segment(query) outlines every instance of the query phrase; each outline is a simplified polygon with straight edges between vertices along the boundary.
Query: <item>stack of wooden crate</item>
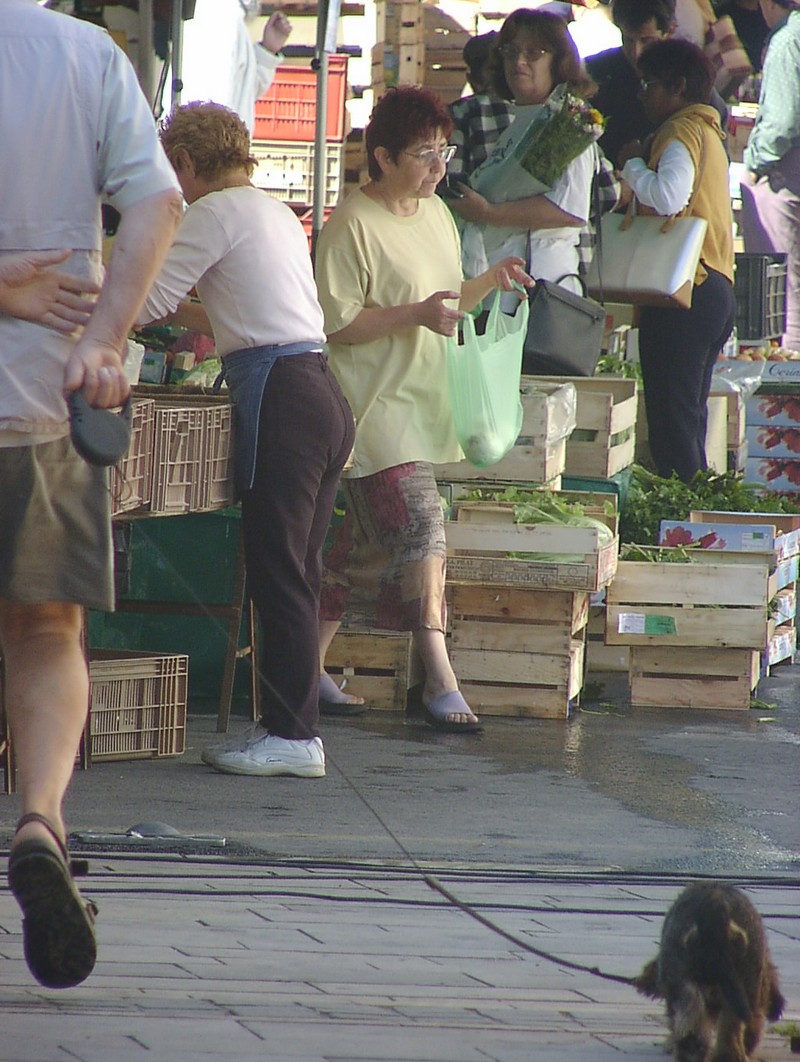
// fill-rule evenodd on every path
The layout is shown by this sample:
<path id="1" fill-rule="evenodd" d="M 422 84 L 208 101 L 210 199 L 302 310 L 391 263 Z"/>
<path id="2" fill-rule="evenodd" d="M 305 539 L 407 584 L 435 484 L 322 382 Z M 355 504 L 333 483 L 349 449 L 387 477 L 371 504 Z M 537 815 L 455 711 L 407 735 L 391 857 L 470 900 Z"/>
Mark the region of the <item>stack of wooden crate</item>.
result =
<path id="1" fill-rule="evenodd" d="M 447 15 L 433 3 L 416 0 L 381 0 L 376 4 L 377 20 L 377 41 L 372 54 L 372 88 L 376 102 L 391 87 L 397 85 L 420 85 L 433 89 L 448 103 L 460 97 L 466 85 L 466 69 L 461 52 L 470 36 L 462 25 Z"/>
<path id="2" fill-rule="evenodd" d="M 612 496 L 596 505 L 590 496 L 583 507 L 586 514 L 606 524 L 612 533 L 607 543 L 598 528 L 557 524 L 516 524 L 512 504 L 464 501 L 453 503 L 453 519 L 446 523 L 448 566 L 449 639 L 451 660 L 466 698 L 478 714 L 546 718 L 567 718 L 584 685 L 585 633 L 590 592 L 601 589 L 613 578 L 618 556 L 617 519 Z M 558 496 L 574 502 L 582 499 L 578 493 L 565 492 Z"/>
<path id="3" fill-rule="evenodd" d="M 694 512 L 687 521 L 662 521 L 659 550 L 640 550 L 656 560 L 621 560 L 616 576 L 606 592 L 606 644 L 628 647 L 631 701 L 635 705 L 747 709 L 758 681 L 775 663 L 792 657 L 797 642 L 794 621 L 800 530 L 792 525 L 795 519 L 764 514 Z M 787 520 L 785 532 L 775 527 L 775 520 Z"/>
<path id="4" fill-rule="evenodd" d="M 615 577 L 606 592 L 606 643 L 630 647 L 629 679 L 631 702 L 634 706 L 747 709 L 760 675 L 760 655 L 768 635 L 767 605 L 774 595 L 775 582 L 767 561 L 754 555 L 743 560 L 736 554 L 698 552 L 687 557 L 687 551 L 679 551 L 680 560 L 671 561 L 620 561 Z M 671 555 L 669 549 L 657 555 Z"/>
<path id="5" fill-rule="evenodd" d="M 731 524 L 765 528 L 775 568 L 775 594 L 770 603 L 770 618 L 773 625 L 762 653 L 761 674 L 766 676 L 774 665 L 793 659 L 797 644 L 796 619 L 798 569 L 800 563 L 800 516 L 775 513 L 757 513 L 706 511 L 697 510 L 690 513 L 690 523 L 712 528 L 719 534 L 724 534 Z"/>

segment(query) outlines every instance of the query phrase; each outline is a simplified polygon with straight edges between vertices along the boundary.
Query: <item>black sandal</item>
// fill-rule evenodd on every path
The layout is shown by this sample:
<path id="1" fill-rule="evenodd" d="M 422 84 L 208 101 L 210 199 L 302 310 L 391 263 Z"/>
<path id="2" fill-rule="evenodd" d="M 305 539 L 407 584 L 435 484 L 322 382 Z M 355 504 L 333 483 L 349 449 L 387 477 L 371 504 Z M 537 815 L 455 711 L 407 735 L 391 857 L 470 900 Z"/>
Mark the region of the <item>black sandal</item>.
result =
<path id="1" fill-rule="evenodd" d="M 74 883 L 73 876 L 88 873 L 88 864 L 84 861 L 70 861 L 67 850 L 52 822 L 40 814 L 32 812 L 23 816 L 16 825 L 17 832 L 27 823 L 38 822 L 50 832 L 57 845 L 56 849 L 40 840 L 24 840 L 13 847 L 8 860 L 8 883 L 23 912 L 24 953 L 29 969 L 38 982 L 48 988 L 66 988 L 81 984 L 93 970 L 96 960 L 96 943 L 93 923 L 98 910 L 92 901 L 84 901 Z"/>

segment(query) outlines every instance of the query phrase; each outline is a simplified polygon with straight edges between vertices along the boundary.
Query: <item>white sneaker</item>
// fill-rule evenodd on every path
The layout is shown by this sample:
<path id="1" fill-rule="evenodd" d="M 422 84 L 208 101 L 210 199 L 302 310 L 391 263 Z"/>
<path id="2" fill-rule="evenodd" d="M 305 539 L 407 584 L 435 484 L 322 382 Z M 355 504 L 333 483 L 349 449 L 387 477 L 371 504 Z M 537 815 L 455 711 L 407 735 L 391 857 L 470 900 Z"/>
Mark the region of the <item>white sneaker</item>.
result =
<path id="1" fill-rule="evenodd" d="M 325 756 L 322 742 L 319 737 L 306 740 L 292 740 L 265 733 L 239 747 L 230 749 L 216 748 L 205 750 L 202 755 L 203 760 L 217 770 L 226 773 L 266 776 L 288 775 L 313 778 L 325 776 Z"/>
<path id="2" fill-rule="evenodd" d="M 214 760 L 219 753 L 244 749 L 255 740 L 268 734 L 267 729 L 258 721 L 253 723 L 242 733 L 227 738 L 215 745 L 202 749 L 200 754 L 202 762 L 214 766 Z"/>

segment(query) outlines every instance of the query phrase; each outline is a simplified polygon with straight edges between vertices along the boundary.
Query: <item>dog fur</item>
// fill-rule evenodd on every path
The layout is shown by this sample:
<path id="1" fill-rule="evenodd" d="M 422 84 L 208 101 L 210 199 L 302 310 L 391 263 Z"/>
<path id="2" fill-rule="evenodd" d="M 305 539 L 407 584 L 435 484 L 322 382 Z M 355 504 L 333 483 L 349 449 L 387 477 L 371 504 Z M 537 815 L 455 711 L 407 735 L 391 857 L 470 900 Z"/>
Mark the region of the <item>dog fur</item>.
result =
<path id="1" fill-rule="evenodd" d="M 760 914 L 742 891 L 731 885 L 705 880 L 689 885 L 677 898 L 665 916 L 658 956 L 646 965 L 633 983 L 641 994 L 665 1000 L 670 1032 L 666 1046 L 677 1062 L 748 1062 L 761 1037 L 766 1020 L 775 1021 L 781 1016 L 785 1001 L 779 989 L 777 970 L 771 961 Z"/>

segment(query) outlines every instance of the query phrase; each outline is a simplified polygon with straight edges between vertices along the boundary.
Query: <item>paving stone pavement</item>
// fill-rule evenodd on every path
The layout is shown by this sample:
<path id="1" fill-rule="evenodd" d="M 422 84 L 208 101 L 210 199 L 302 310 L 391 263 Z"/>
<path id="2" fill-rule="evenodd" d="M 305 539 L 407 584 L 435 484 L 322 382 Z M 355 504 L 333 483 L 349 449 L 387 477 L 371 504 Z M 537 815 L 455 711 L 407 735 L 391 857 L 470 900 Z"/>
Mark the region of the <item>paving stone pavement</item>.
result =
<path id="1" fill-rule="evenodd" d="M 382 864 L 287 860 L 235 861 L 224 857 L 136 854 L 92 856 L 92 872 L 83 889 L 99 903 L 99 964 L 83 986 L 58 993 L 35 985 L 23 961 L 19 911 L 7 889 L 0 890 L 0 949 L 4 974 L 0 997 L 0 1061 L 5 1062 L 179 1062 L 184 1059 L 279 1060 L 302 1062 L 600 1062 L 664 1059 L 662 1007 L 627 986 L 538 957 L 474 920 L 430 888 L 418 871 Z M 681 884 L 664 875 L 427 867 L 442 885 L 515 938 L 567 961 L 623 976 L 633 974 L 653 954 L 663 914 Z M 800 1002 L 800 912 L 793 883 L 752 879 L 742 883 L 764 916 L 786 998 Z M 767 1062 L 793 1058 L 786 1039 L 770 1031 L 757 1056 Z M 800 1007 L 791 1003 L 785 1018 L 800 1020 Z"/>

